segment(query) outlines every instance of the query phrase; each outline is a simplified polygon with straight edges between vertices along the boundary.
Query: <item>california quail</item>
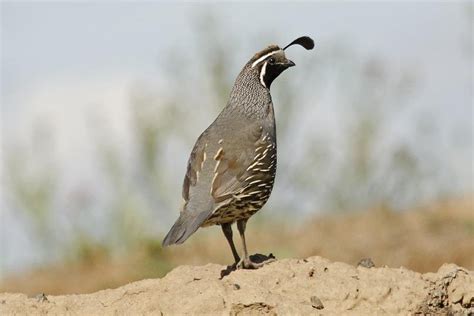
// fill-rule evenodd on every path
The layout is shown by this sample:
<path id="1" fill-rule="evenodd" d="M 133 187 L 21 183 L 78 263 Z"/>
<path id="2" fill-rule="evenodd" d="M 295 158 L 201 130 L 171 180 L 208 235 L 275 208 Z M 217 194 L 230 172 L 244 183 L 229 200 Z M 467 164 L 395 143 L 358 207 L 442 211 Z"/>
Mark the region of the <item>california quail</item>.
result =
<path id="1" fill-rule="evenodd" d="M 264 206 L 269 197 L 273 187 L 277 164 L 275 119 L 270 90 L 271 83 L 285 70 L 295 65 L 292 61 L 286 58 L 284 50 L 293 44 L 298 44 L 309 50 L 315 46 L 311 38 L 305 36 L 297 39 L 282 49 L 276 45 L 272 45 L 255 54 L 243 68 L 238 76 L 232 89 L 228 103 L 216 119 L 198 138 L 189 159 L 182 192 L 184 204 L 179 217 L 163 241 L 163 246 L 182 243 L 200 227 L 220 224 L 230 246 L 237 265 L 242 268 L 257 268 L 262 265 L 251 261 L 248 255 L 244 234 L 247 220 Z M 244 258 L 241 262 L 233 242 L 231 225 L 236 222 L 243 244 Z"/>

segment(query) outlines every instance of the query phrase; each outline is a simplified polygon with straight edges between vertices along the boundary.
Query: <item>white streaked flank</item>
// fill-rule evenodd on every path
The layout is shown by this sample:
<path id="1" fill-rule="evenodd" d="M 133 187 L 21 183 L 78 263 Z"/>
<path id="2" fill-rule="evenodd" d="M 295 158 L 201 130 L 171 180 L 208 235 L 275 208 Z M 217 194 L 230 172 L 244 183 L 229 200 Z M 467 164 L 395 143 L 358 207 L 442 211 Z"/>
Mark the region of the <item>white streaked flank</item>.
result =
<path id="1" fill-rule="evenodd" d="M 223 149 L 224 148 L 220 147 L 213 159 L 216 160 L 217 160 L 221 157 L 219 157 L 221 154 L 223 150 Z"/>
<path id="2" fill-rule="evenodd" d="M 202 170 L 204 166 L 205 161 L 206 163 L 207 156 L 205 150 L 203 154 L 203 159 L 200 166 L 200 170 Z"/>
<path id="3" fill-rule="evenodd" d="M 256 165 L 259 161 L 258 160 L 256 161 L 247 168 L 246 171 L 249 171 L 256 166 Z"/>
<path id="4" fill-rule="evenodd" d="M 219 167 L 221 160 L 218 160 L 216 164 L 214 169 L 214 173 L 217 173 L 217 170 Z"/>
<path id="5" fill-rule="evenodd" d="M 213 195 L 214 187 L 213 189 L 214 183 L 218 175 L 218 173 L 215 173 L 214 175 L 211 183 L 210 194 Z"/>

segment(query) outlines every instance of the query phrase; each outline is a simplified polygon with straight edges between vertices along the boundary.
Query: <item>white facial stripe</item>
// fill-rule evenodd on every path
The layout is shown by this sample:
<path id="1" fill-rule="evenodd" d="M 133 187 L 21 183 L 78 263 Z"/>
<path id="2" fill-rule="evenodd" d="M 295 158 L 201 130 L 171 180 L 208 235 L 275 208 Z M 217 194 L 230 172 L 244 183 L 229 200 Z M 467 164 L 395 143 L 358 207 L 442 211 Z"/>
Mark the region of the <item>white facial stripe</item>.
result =
<path id="1" fill-rule="evenodd" d="M 254 67 L 259 63 L 264 60 L 268 57 L 278 52 L 280 50 L 275 50 L 277 51 L 273 51 L 261 57 L 254 62 L 251 67 L 253 68 Z"/>
<path id="2" fill-rule="evenodd" d="M 260 81 L 262 85 L 266 88 L 267 88 L 265 83 L 264 81 L 264 77 L 266 72 L 267 62 L 265 62 L 262 67 L 260 74 Z"/>

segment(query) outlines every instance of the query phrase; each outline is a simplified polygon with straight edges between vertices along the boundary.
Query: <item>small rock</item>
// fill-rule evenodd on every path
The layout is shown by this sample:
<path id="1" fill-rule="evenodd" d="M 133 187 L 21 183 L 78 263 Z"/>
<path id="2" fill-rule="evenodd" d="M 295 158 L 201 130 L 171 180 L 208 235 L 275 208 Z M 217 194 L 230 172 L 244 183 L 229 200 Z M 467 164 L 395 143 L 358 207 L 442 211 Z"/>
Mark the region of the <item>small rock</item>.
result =
<path id="1" fill-rule="evenodd" d="M 367 268 L 371 268 L 375 267 L 375 265 L 371 259 L 372 258 L 363 258 L 358 262 L 357 266 L 359 266 Z"/>
<path id="2" fill-rule="evenodd" d="M 324 307 L 324 306 L 321 301 L 317 296 L 313 296 L 309 299 L 311 300 L 312 307 L 318 309 L 323 309 Z"/>
<path id="3" fill-rule="evenodd" d="M 47 296 L 43 293 L 39 294 L 36 297 L 37 301 L 41 303 L 46 302 L 48 302 Z"/>
<path id="4" fill-rule="evenodd" d="M 240 288 L 240 285 L 235 283 L 236 284 L 233 284 L 234 291 L 235 290 L 240 290 L 241 286 Z"/>
<path id="5" fill-rule="evenodd" d="M 464 293 L 463 289 L 459 288 L 455 288 L 449 296 L 450 296 L 450 299 L 451 303 L 455 303 L 454 304 L 462 302 L 464 294 Z"/>
<path id="6" fill-rule="evenodd" d="M 474 298 L 472 295 L 470 298 L 466 295 L 465 297 L 464 295 L 461 305 L 465 308 L 474 307 Z M 474 309 L 473 312 L 474 314 Z"/>
<path id="7" fill-rule="evenodd" d="M 311 277 L 313 277 L 315 272 L 315 271 L 312 267 L 308 273 L 308 276 Z"/>
<path id="8" fill-rule="evenodd" d="M 265 315 L 276 316 L 277 314 L 274 309 L 276 308 L 263 302 L 253 302 L 255 303 L 245 304 L 240 303 L 236 304 L 233 304 L 230 311 L 229 315 L 233 316 L 242 315 Z"/>

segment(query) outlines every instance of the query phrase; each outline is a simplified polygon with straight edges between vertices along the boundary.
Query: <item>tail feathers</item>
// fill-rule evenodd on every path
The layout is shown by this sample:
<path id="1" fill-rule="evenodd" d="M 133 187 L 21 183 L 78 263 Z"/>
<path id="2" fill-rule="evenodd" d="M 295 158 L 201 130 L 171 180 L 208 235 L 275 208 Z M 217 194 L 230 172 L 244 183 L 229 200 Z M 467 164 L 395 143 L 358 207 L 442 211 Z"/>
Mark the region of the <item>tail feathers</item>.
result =
<path id="1" fill-rule="evenodd" d="M 163 246 L 167 246 L 175 244 L 181 244 L 189 238 L 201 225 L 208 217 L 208 212 L 203 212 L 191 217 L 189 213 L 182 212 L 177 220 L 174 224 L 168 233 L 165 237 L 162 243 Z"/>

